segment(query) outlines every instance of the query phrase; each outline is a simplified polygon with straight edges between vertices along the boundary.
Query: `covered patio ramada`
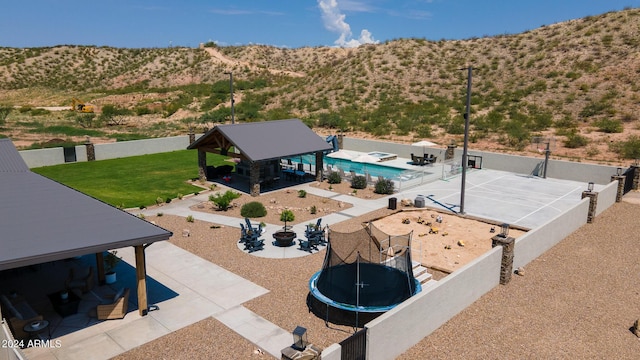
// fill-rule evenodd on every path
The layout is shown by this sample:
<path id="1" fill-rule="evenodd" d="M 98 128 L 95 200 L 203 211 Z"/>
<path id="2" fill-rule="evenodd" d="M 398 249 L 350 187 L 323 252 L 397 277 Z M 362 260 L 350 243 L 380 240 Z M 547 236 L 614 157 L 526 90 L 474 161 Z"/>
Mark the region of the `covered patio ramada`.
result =
<path id="1" fill-rule="evenodd" d="M 315 133 L 299 119 L 269 121 L 237 124 L 217 125 L 187 147 L 190 149 L 198 149 L 198 155 L 199 175 L 202 180 L 207 178 L 206 152 L 214 153 L 239 159 L 239 163 L 236 167 L 236 174 L 248 177 L 250 195 L 255 196 L 260 195 L 261 185 L 265 180 L 277 178 L 280 171 L 279 160 L 283 158 L 315 153 L 315 176 L 317 181 L 322 181 L 323 159 L 323 152 L 333 149 L 331 145 Z M 233 146 L 234 151 L 230 151 Z"/>
<path id="2" fill-rule="evenodd" d="M 98 281 L 104 284 L 105 276 L 103 256 L 104 251 L 132 246 L 135 251 L 138 310 L 141 316 L 147 315 L 149 309 L 147 297 L 145 249 L 156 241 L 168 240 L 173 234 L 162 228 L 82 193 L 30 171 L 12 142 L 8 139 L 0 139 L 0 204 L 0 271 L 47 263 L 89 254 L 95 254 Z"/>

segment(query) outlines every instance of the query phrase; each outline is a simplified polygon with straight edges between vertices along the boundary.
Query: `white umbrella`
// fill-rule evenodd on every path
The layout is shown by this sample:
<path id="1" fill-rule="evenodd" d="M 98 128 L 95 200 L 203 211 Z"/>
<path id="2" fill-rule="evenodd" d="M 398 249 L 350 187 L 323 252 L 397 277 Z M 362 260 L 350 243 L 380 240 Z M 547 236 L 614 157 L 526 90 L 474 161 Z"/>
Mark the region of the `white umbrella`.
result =
<path id="1" fill-rule="evenodd" d="M 438 146 L 438 144 L 432 142 L 427 140 L 422 140 L 418 142 L 412 144 L 412 146 L 416 146 L 427 147 Z"/>
<path id="2" fill-rule="evenodd" d="M 356 162 L 367 163 L 367 162 L 371 163 L 374 162 L 378 162 L 380 159 L 377 157 L 367 154 L 362 154 L 355 158 L 351 159 L 351 161 Z"/>

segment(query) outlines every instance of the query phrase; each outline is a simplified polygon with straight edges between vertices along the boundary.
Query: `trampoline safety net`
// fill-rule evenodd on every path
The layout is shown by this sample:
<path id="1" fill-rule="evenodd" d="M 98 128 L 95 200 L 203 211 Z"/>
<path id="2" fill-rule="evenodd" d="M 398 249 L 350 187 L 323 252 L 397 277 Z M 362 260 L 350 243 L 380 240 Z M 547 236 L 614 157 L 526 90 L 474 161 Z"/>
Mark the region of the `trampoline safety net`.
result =
<path id="1" fill-rule="evenodd" d="M 386 234 L 371 224 L 367 227 L 352 233 L 342 233 L 329 229 L 329 242 L 323 266 L 317 281 L 317 289 L 325 296 L 339 303 L 348 304 L 359 307 L 383 307 L 397 304 L 414 295 L 416 284 L 412 271 L 410 251 L 411 233 L 405 235 L 393 236 Z"/>

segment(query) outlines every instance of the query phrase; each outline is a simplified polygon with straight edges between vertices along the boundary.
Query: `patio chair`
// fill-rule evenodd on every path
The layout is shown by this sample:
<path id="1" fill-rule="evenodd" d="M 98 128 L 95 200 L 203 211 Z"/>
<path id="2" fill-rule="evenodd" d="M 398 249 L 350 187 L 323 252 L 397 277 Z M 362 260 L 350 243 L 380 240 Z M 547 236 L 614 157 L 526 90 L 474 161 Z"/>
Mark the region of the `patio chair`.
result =
<path id="1" fill-rule="evenodd" d="M 260 231 L 251 230 L 247 230 L 247 228 L 243 225 L 245 224 L 240 223 L 241 233 L 241 237 L 239 241 L 239 242 L 244 243 L 248 242 L 249 241 L 257 240 L 261 234 L 262 229 L 260 224 L 258 230 Z"/>
<path id="2" fill-rule="evenodd" d="M 96 310 L 97 317 L 99 320 L 120 319 L 124 318 L 127 312 L 129 295 L 129 288 L 123 288 L 117 293 L 115 295 L 112 302 L 108 304 L 97 305 Z"/>
<path id="3" fill-rule="evenodd" d="M 437 156 L 435 156 L 432 154 L 425 154 L 425 163 L 428 165 L 430 165 L 436 162 Z"/>
<path id="4" fill-rule="evenodd" d="M 321 217 L 315 225 L 307 225 L 307 229 L 305 231 L 305 236 L 310 243 L 316 246 L 319 245 L 326 245 L 325 232 L 321 225 Z"/>
<path id="5" fill-rule="evenodd" d="M 256 239 L 252 239 L 254 240 L 248 240 L 245 244 L 244 250 L 246 250 L 250 253 L 264 249 L 264 240 Z"/>
<path id="6" fill-rule="evenodd" d="M 415 165 L 419 165 L 423 158 L 416 156 L 412 153 L 411 152 L 411 156 L 412 164 Z"/>
<path id="7" fill-rule="evenodd" d="M 312 242 L 308 240 L 304 240 L 298 239 L 299 247 L 298 249 L 304 251 L 311 253 L 312 253 L 313 250 L 319 251 L 316 245 Z"/>
<path id="8" fill-rule="evenodd" d="M 79 289 L 83 294 L 89 292 L 94 286 L 94 273 L 93 268 L 94 267 L 90 266 L 82 269 L 70 268 L 68 277 L 65 281 L 65 288 L 69 290 Z"/>
<path id="9" fill-rule="evenodd" d="M 247 226 L 247 231 L 261 235 L 262 231 L 262 226 L 260 223 L 257 228 L 253 227 L 253 226 L 250 221 L 250 219 L 246 217 L 245 220 L 245 222 Z"/>
<path id="10" fill-rule="evenodd" d="M 322 218 L 319 218 L 316 223 L 315 225 L 306 225 L 305 235 L 307 235 L 319 231 L 317 230 L 321 230 L 321 224 Z"/>
<path id="11" fill-rule="evenodd" d="M 353 179 L 357 176 L 356 175 L 355 171 L 351 170 L 350 173 L 350 179 L 354 180 Z"/>

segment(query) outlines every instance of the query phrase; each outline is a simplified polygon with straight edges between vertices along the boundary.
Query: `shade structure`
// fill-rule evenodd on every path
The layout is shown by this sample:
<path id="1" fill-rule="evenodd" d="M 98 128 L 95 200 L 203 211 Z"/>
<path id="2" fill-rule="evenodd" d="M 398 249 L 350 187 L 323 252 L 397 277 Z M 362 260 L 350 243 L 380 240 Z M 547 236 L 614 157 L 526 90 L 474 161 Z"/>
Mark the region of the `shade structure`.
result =
<path id="1" fill-rule="evenodd" d="M 367 163 L 367 162 L 371 163 L 375 162 L 379 162 L 380 160 L 379 158 L 368 154 L 363 154 L 351 159 L 351 161 L 356 162 Z"/>
<path id="2" fill-rule="evenodd" d="M 429 147 L 438 146 L 438 144 L 432 142 L 427 140 L 422 140 L 412 144 L 412 146 Z"/>

